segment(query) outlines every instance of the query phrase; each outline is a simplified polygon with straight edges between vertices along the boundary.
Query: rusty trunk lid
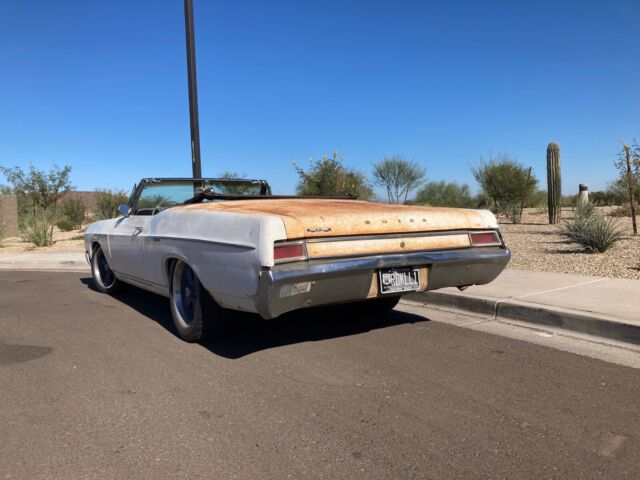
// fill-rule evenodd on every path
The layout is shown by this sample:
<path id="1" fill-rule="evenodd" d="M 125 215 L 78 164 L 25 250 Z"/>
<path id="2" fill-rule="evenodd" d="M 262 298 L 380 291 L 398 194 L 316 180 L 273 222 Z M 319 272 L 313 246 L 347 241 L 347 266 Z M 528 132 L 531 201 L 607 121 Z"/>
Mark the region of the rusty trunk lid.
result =
<path id="1" fill-rule="evenodd" d="M 295 198 L 291 199 L 240 200 L 204 203 L 179 207 L 188 210 L 206 210 L 214 212 L 226 212 L 271 215 L 279 216 L 283 220 L 287 233 L 289 239 L 337 236 L 362 235 L 460 230 L 496 227 L 493 215 L 486 211 L 455 208 L 427 207 L 408 205 L 393 205 L 353 200 Z"/>
<path id="2" fill-rule="evenodd" d="M 387 204 L 352 200 L 330 199 L 270 199 L 225 201 L 188 205 L 177 207 L 186 210 L 206 210 L 214 212 L 225 212 L 272 215 L 278 216 L 284 221 L 288 239 L 321 237 L 422 232 L 492 228 L 496 228 L 495 219 L 490 212 L 479 210 Z"/>

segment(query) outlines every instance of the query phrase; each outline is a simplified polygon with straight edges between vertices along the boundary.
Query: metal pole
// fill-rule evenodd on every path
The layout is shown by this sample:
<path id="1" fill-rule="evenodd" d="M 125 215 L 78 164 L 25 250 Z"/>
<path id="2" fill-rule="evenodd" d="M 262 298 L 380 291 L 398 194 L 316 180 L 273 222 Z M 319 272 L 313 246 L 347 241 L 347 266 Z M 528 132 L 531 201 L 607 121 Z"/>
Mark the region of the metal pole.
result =
<path id="1" fill-rule="evenodd" d="M 623 147 L 625 151 L 626 163 L 626 172 L 630 205 L 631 216 L 632 218 L 633 236 L 637 235 L 636 213 L 635 211 L 634 184 L 632 175 L 631 160 L 631 154 L 629 145 L 623 143 Z"/>
<path id="2" fill-rule="evenodd" d="M 191 140 L 192 166 L 193 178 L 202 178 L 200 148 L 199 122 L 198 111 L 195 47 L 194 32 L 193 0 L 184 0 L 186 38 L 189 99 L 190 126 Z"/>

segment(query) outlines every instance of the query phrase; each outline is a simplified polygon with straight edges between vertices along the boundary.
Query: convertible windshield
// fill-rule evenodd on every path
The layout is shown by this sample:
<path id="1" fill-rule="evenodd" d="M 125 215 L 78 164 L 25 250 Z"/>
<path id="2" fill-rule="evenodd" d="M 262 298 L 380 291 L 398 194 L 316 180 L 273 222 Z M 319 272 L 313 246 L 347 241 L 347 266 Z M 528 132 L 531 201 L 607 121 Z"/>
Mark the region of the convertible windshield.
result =
<path id="1" fill-rule="evenodd" d="M 265 181 L 249 180 L 226 180 L 222 179 L 200 180 L 149 180 L 145 182 L 143 187 L 139 194 L 135 207 L 135 214 L 153 214 L 170 207 L 183 203 L 201 193 L 205 193 L 217 195 L 254 196 L 267 194 L 268 188 Z"/>

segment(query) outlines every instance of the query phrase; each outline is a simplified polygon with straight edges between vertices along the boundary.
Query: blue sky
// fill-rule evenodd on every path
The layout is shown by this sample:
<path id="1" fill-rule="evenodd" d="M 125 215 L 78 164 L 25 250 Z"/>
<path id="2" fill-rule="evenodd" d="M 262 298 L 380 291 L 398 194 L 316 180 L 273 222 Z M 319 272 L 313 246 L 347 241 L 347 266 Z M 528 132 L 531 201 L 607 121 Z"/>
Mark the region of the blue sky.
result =
<path id="1" fill-rule="evenodd" d="M 588 183 L 592 190 L 603 188 L 615 175 L 613 163 L 619 141 L 640 134 L 640 1 L 520 2 L 332 1 L 313 2 L 273 1 L 219 2 L 195 0 L 197 53 L 203 173 L 211 177 L 227 169 L 270 180 L 276 193 L 293 193 L 297 178 L 290 160 L 301 162 L 338 149 L 345 155 L 347 164 L 366 172 L 384 155 L 401 154 L 426 166 L 429 179 L 466 182 L 476 188 L 468 166 L 490 152 L 509 152 L 524 164 L 533 166 L 543 188 L 546 183 L 546 145 L 553 140 L 561 145 L 564 193 L 576 193 L 578 183 Z M 187 176 L 191 175 L 183 12 L 183 1 L 2 1 L 0 5 L 0 164 L 47 167 L 53 162 L 73 166 L 72 180 L 78 189 L 127 187 L 142 176 Z"/>

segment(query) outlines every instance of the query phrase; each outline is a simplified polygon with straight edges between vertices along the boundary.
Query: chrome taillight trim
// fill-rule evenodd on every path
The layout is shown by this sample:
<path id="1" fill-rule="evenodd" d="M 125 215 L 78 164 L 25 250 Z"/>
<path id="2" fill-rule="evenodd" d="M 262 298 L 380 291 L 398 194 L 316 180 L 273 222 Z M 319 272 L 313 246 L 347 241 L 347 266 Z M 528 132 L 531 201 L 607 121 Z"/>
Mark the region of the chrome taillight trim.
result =
<path id="1" fill-rule="evenodd" d="M 293 257 L 289 257 L 282 259 L 276 259 L 274 254 L 274 264 L 280 264 L 293 262 L 297 261 L 308 260 L 308 255 L 307 248 L 305 240 L 297 240 L 295 241 L 275 241 L 273 247 L 275 252 L 275 247 L 283 246 L 298 245 L 298 244 L 302 245 L 303 252 L 303 256 Z"/>
<path id="2" fill-rule="evenodd" d="M 504 245 L 501 235 L 498 230 L 479 230 L 481 231 L 476 230 L 476 231 L 468 231 L 470 245 L 473 247 L 481 247 L 500 246 Z M 490 243 L 482 243 L 478 244 L 473 242 L 473 234 L 490 234 L 494 237 L 495 241 Z"/>

